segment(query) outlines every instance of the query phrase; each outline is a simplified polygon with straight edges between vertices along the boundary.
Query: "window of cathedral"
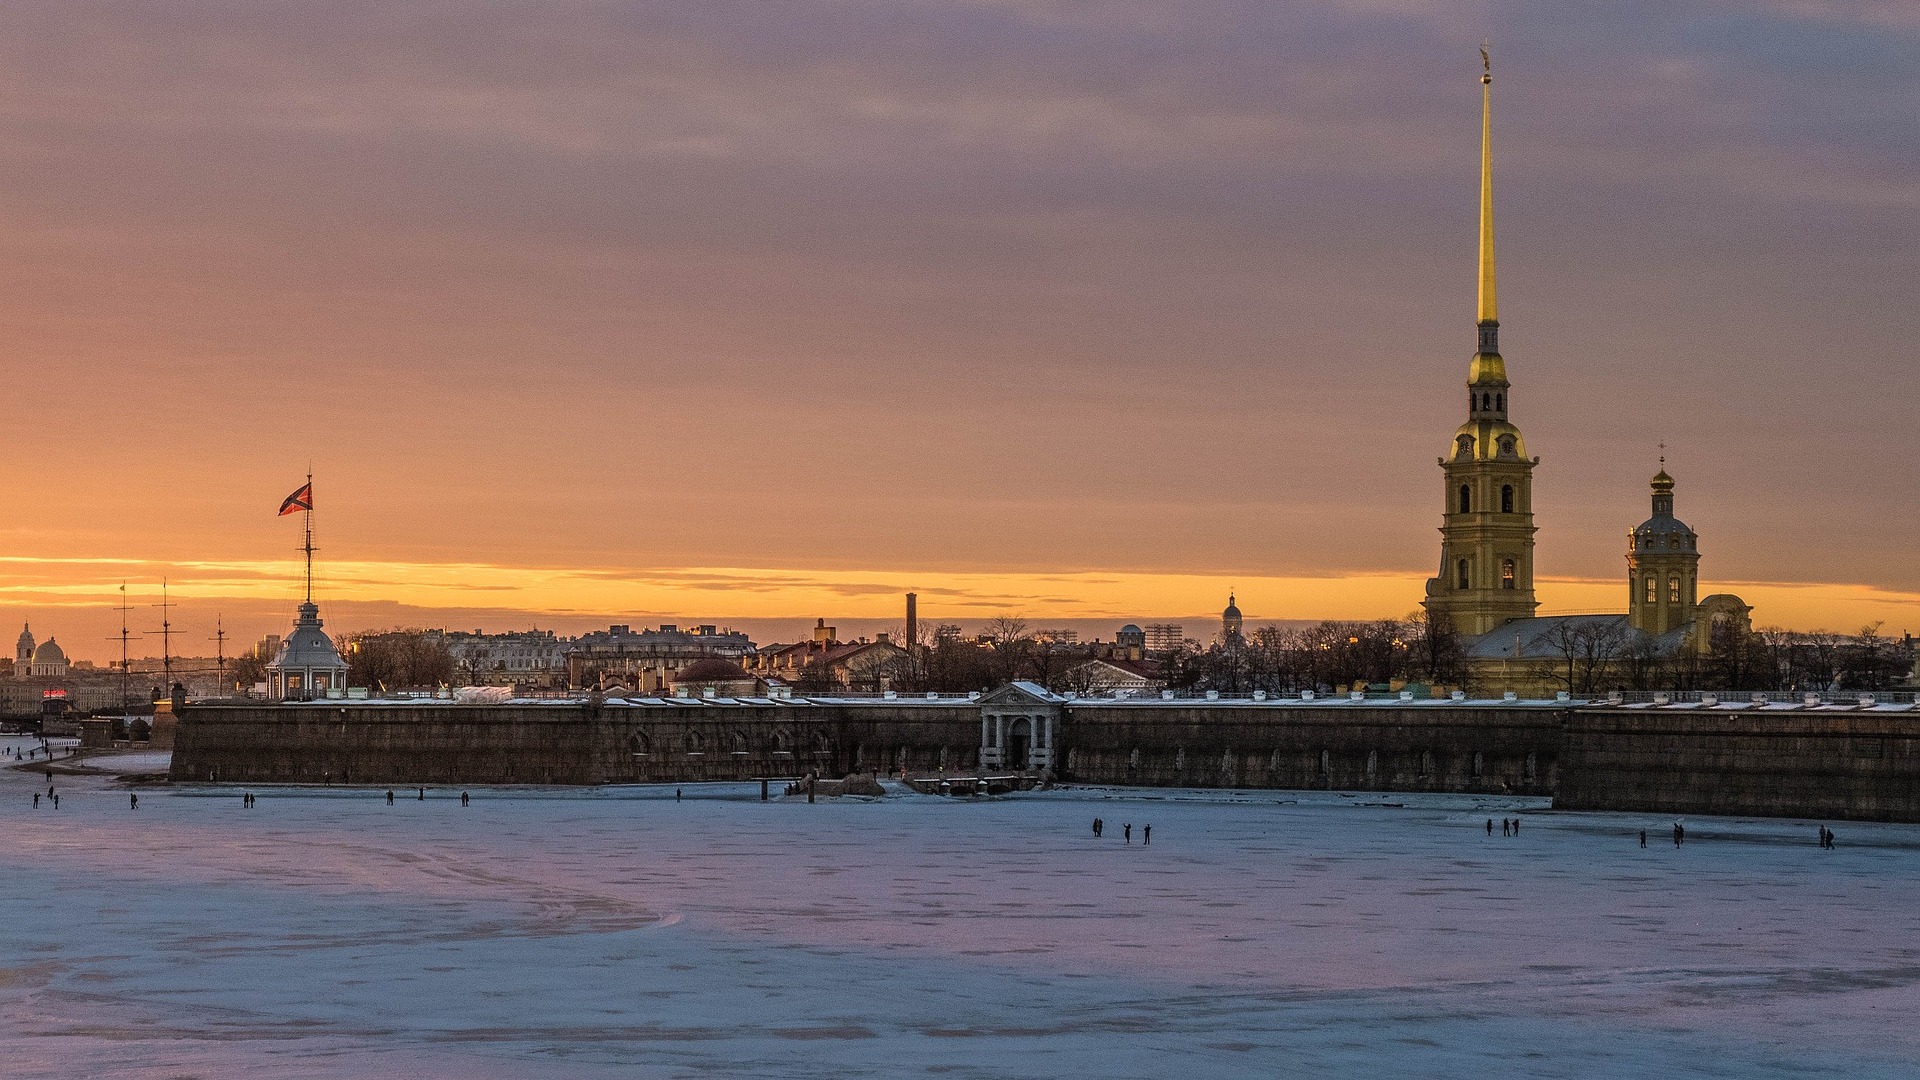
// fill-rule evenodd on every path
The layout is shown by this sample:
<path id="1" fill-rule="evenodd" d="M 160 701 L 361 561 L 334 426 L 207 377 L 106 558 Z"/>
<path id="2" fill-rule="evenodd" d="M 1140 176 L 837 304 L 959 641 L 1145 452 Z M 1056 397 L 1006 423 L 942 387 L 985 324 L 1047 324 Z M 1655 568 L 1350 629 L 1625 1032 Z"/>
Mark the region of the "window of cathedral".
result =
<path id="1" fill-rule="evenodd" d="M 1646 602 L 1651 603 L 1657 602 L 1658 594 L 1658 582 L 1656 576 L 1649 574 L 1645 579 L 1645 598 Z"/>
<path id="2" fill-rule="evenodd" d="M 1474 436 L 1462 434 L 1457 438 L 1457 454 L 1460 456 L 1469 456 L 1473 453 L 1474 441 Z"/>
<path id="3" fill-rule="evenodd" d="M 1514 488 L 1510 485 L 1503 485 L 1501 492 L 1501 513 L 1510 514 L 1514 512 Z"/>
<path id="4" fill-rule="evenodd" d="M 1463 514 L 1472 512 L 1471 485 L 1462 484 L 1459 490 L 1459 512 Z"/>
<path id="5" fill-rule="evenodd" d="M 1496 409 L 1504 411 L 1505 407 L 1504 402 L 1504 392 L 1496 394 Z"/>
<path id="6" fill-rule="evenodd" d="M 1501 580 L 1503 589 L 1512 590 L 1516 588 L 1516 572 L 1515 561 L 1511 558 L 1502 560 L 1501 569 Z"/>
<path id="7" fill-rule="evenodd" d="M 1671 575 L 1669 578 L 1669 603 L 1678 603 L 1681 599 L 1681 578 L 1677 575 Z"/>
<path id="8" fill-rule="evenodd" d="M 1500 456 L 1514 456 L 1517 451 L 1516 449 L 1517 445 L 1513 436 L 1509 435 L 1504 435 L 1499 440 L 1498 444 Z"/>
<path id="9" fill-rule="evenodd" d="M 1471 577 L 1469 560 L 1460 559 L 1457 566 L 1458 586 L 1462 590 L 1470 588 Z"/>

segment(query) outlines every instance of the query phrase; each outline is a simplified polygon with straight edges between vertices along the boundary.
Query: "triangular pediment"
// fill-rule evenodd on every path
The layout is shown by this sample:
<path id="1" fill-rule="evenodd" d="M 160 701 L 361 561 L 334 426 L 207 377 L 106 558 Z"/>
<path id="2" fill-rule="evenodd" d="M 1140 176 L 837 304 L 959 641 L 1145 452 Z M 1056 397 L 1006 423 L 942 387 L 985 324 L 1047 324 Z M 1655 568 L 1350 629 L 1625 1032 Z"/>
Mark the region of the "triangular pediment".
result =
<path id="1" fill-rule="evenodd" d="M 1058 704 L 1066 700 L 1032 681 L 1020 680 L 1006 685 L 982 696 L 978 702 L 983 705 L 1010 704 L 1017 705 Z"/>

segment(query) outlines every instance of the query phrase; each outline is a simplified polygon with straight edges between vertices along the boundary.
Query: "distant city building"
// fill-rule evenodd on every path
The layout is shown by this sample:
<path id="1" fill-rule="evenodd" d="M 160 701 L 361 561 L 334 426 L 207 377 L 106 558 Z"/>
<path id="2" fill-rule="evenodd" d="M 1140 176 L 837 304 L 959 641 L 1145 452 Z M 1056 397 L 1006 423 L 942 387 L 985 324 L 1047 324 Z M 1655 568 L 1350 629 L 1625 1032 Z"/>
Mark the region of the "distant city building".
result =
<path id="1" fill-rule="evenodd" d="M 1062 628 L 1035 631 L 1034 637 L 1037 641 L 1055 645 L 1072 645 L 1079 642 L 1079 634 L 1076 630 Z"/>
<path id="2" fill-rule="evenodd" d="M 444 644 L 452 658 L 459 681 L 476 685 L 518 685 L 548 688 L 565 688 L 569 675 L 567 652 L 575 645 L 575 639 L 558 637 L 551 629 L 487 633 L 477 629 L 471 632 L 440 630 L 428 631 L 429 637 Z"/>
<path id="3" fill-rule="evenodd" d="M 755 647 L 747 635 L 705 624 L 685 631 L 673 624 L 664 624 L 657 629 L 633 631 L 629 625 L 618 624 L 576 638 L 564 649 L 569 686 L 588 689 L 613 682 L 631 691 L 651 693 L 668 691 L 674 675 L 683 668 L 707 657 L 739 662 L 752 655 Z"/>
<path id="4" fill-rule="evenodd" d="M 1179 651 L 1184 645 L 1185 640 L 1183 626 L 1179 624 L 1149 624 L 1143 631 L 1144 646 L 1149 653 L 1169 653 Z"/>
<path id="5" fill-rule="evenodd" d="M 1094 694 L 1108 694 L 1119 692 L 1131 694 L 1161 689 L 1164 675 L 1159 665 L 1147 661 L 1114 655 L 1090 660 L 1071 669 L 1066 682 L 1078 691 Z"/>
<path id="6" fill-rule="evenodd" d="M 723 697 L 754 696 L 762 688 L 759 680 L 734 661 L 714 657 L 696 661 L 679 670 L 671 677 L 670 686 L 675 695 L 702 697 L 708 696 Z"/>
<path id="7" fill-rule="evenodd" d="M 1115 643 L 1121 654 L 1135 660 L 1143 659 L 1147 646 L 1145 631 L 1135 624 L 1126 624 L 1115 633 Z"/>
<path id="8" fill-rule="evenodd" d="M 894 665 L 907 651 L 891 641 L 888 634 L 881 633 L 872 641 L 841 642 L 837 638 L 837 628 L 828 625 L 819 619 L 809 639 L 795 644 L 770 645 L 758 651 L 749 661 L 749 669 L 760 678 L 774 679 L 815 691 L 836 687 L 867 691 L 887 690 Z M 936 633 L 936 640 L 951 640 Z"/>

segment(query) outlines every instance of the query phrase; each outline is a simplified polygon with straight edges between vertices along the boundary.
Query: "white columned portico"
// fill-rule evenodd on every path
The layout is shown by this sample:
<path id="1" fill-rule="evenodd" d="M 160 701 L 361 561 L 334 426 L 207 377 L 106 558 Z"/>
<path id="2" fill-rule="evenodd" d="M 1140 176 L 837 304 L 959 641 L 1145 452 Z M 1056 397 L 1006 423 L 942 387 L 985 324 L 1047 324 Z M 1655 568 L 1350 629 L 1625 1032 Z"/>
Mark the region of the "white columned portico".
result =
<path id="1" fill-rule="evenodd" d="M 982 717 L 982 739 L 980 762 L 981 768 L 1008 768 L 1021 761 L 1027 770 L 1052 769 L 1056 760 L 1056 725 L 1065 699 L 1032 682 L 1023 681 L 1010 684 L 983 696 L 979 701 Z M 1027 726 L 1021 754 L 1011 744 L 1011 735 L 1023 720 Z"/>

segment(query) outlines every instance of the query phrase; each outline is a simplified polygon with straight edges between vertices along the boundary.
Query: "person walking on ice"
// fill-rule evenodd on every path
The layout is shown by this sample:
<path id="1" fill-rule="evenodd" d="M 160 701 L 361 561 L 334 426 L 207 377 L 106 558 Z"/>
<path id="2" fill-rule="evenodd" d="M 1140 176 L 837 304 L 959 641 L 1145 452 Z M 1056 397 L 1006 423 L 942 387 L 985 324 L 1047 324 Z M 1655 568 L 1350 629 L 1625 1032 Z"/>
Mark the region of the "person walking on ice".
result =
<path id="1" fill-rule="evenodd" d="M 1126 843 L 1130 845 L 1131 841 L 1131 823 L 1123 823 L 1123 833 Z"/>
<path id="2" fill-rule="evenodd" d="M 1151 825 L 1146 823 L 1143 827 L 1143 846 L 1150 844 L 1151 834 Z"/>

